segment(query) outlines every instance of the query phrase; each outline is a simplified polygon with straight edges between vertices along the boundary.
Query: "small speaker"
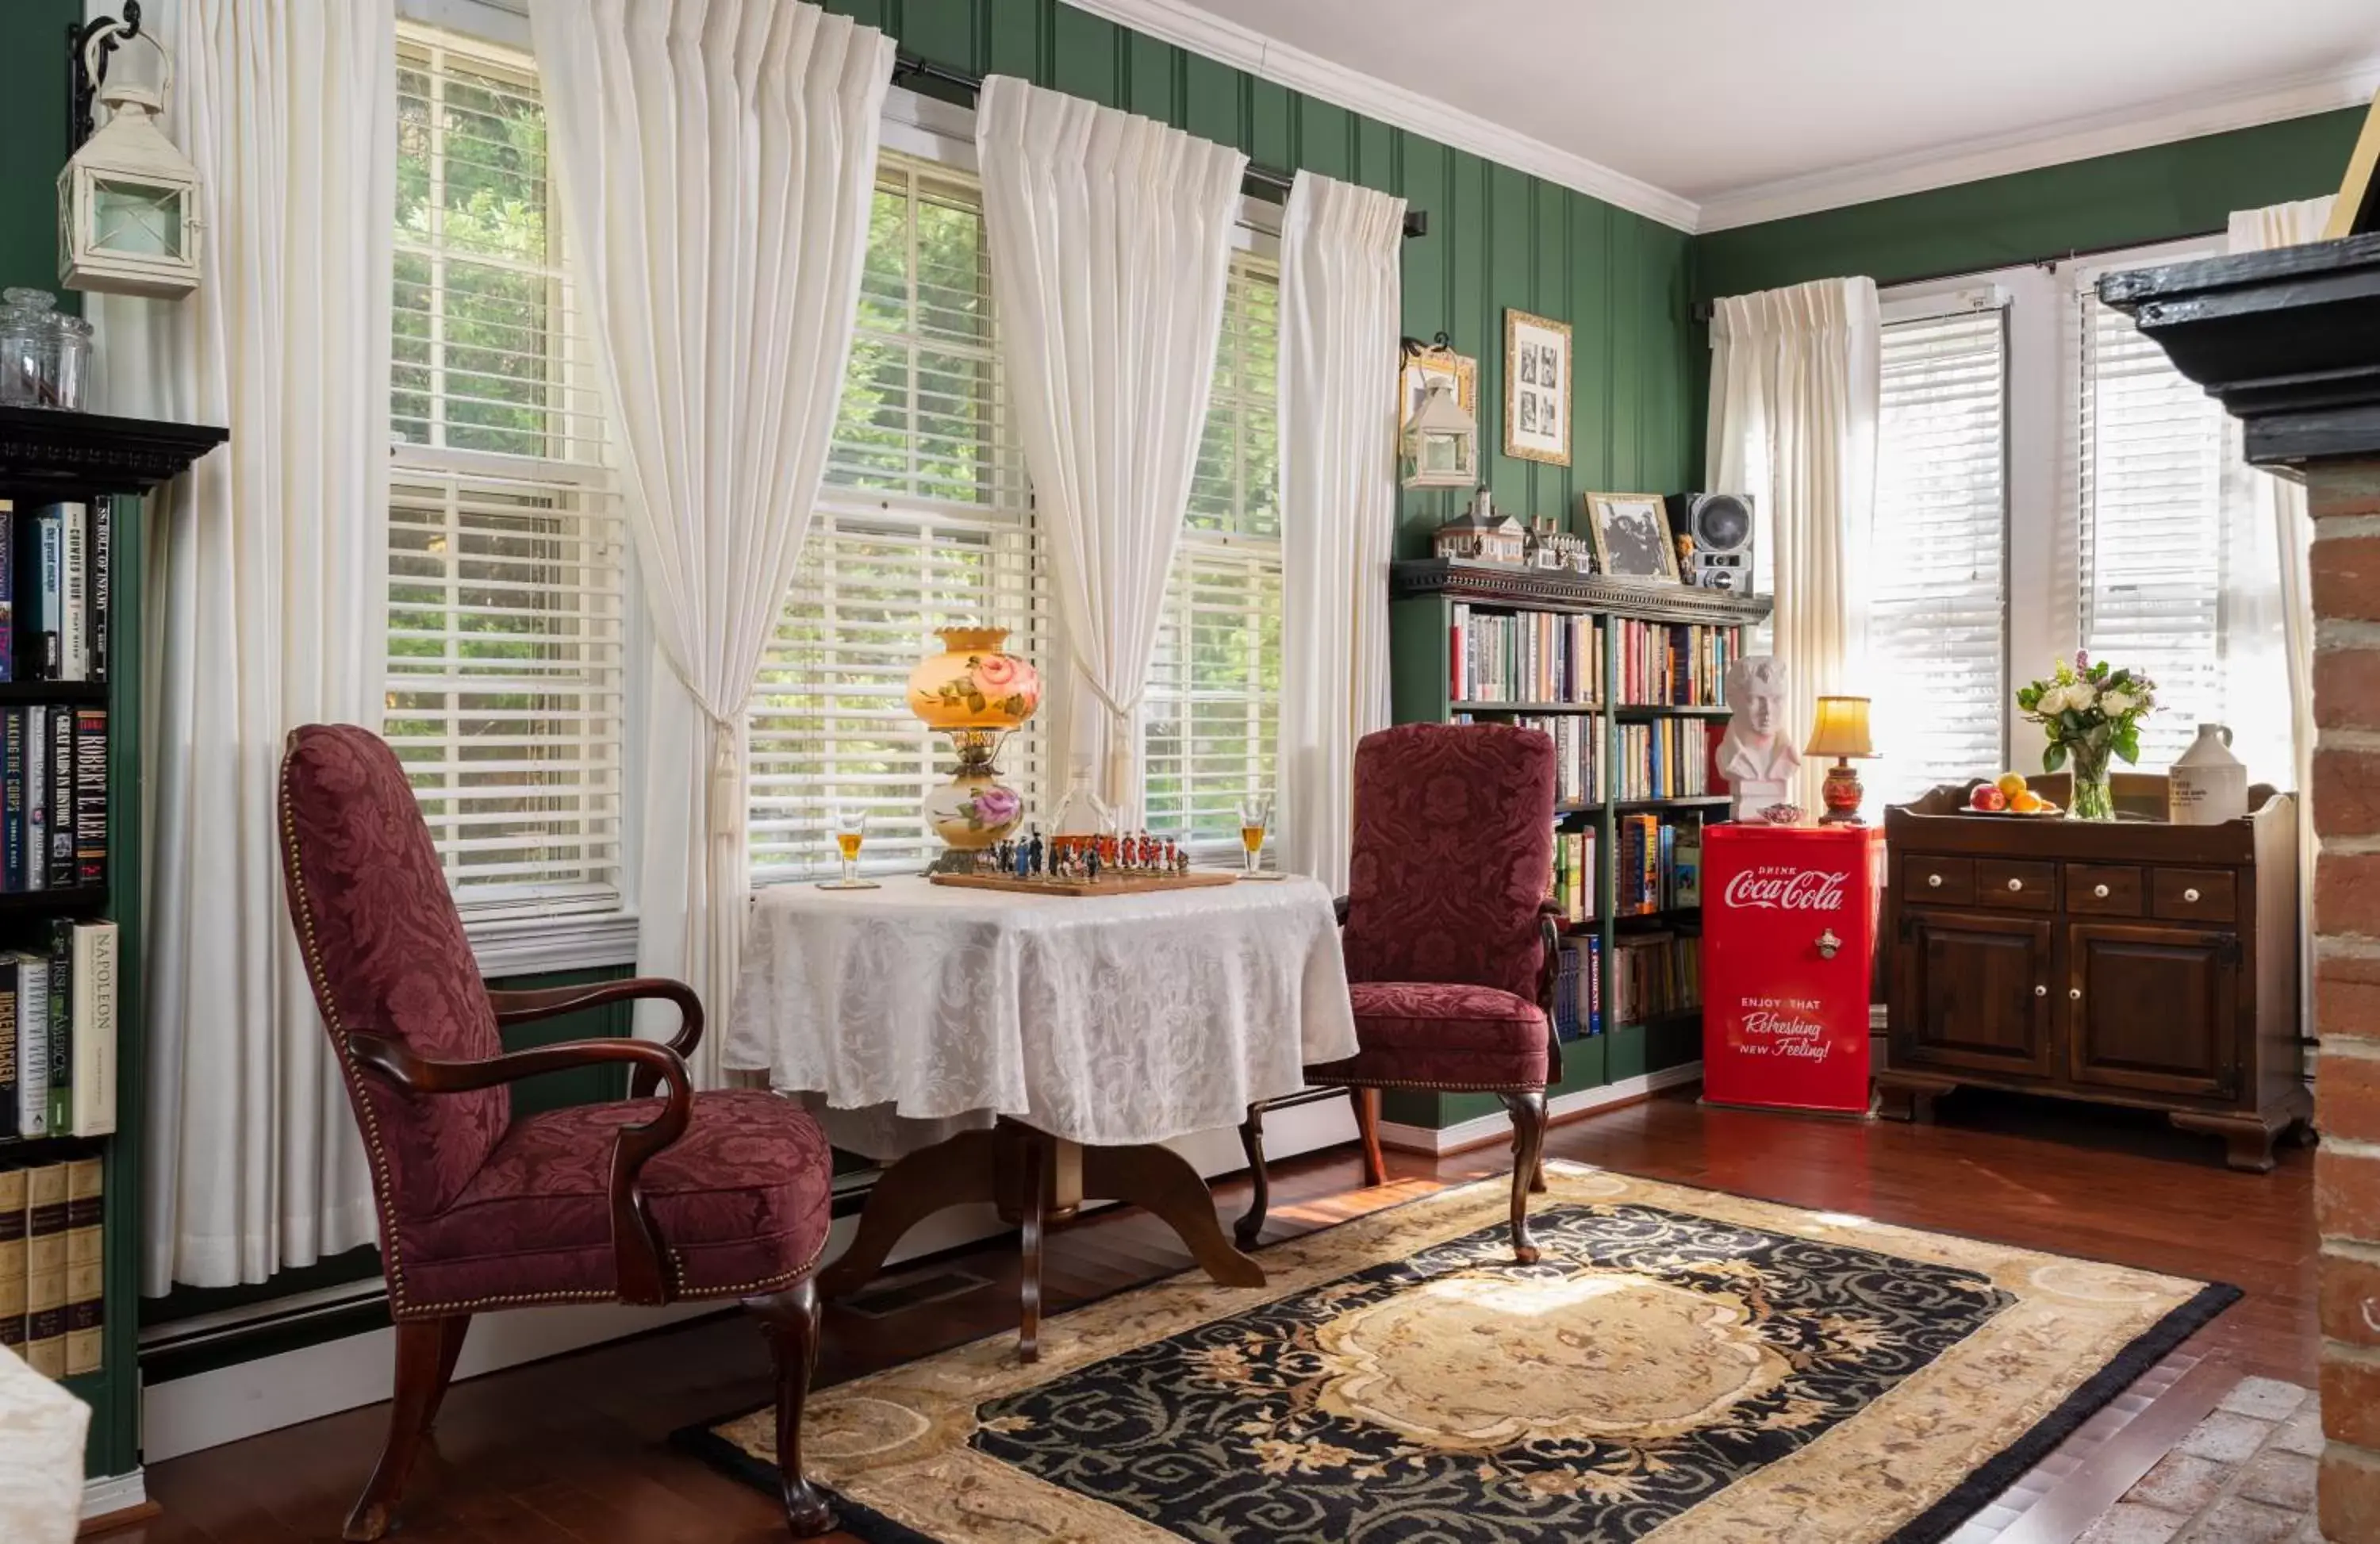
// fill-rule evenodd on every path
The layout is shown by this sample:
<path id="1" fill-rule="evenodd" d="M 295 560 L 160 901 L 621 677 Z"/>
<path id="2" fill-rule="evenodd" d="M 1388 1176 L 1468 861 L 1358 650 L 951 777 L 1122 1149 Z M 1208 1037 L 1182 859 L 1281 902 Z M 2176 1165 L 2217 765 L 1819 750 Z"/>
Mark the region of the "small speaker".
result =
<path id="1" fill-rule="evenodd" d="M 1665 501 L 1673 534 L 1693 540 L 1693 553 L 1682 563 L 1682 579 L 1691 585 L 1749 595 L 1753 581 L 1753 505 L 1749 495 L 1710 492 L 1670 494 Z"/>

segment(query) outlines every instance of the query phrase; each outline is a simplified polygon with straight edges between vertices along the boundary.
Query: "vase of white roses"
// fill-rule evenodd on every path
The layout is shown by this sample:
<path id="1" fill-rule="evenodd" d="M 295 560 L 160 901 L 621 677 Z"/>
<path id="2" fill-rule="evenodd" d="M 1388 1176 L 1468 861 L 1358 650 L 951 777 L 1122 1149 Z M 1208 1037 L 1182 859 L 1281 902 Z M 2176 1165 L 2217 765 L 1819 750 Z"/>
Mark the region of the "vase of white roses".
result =
<path id="1" fill-rule="evenodd" d="M 2042 764 L 2051 772 L 2071 765 L 2074 787 L 2067 813 L 2073 820 L 2112 821 L 2116 818 L 2109 785 L 2110 756 L 2137 762 L 2139 722 L 2155 708 L 2155 683 L 2140 673 L 2090 661 L 2085 652 L 2078 651 L 2072 663 L 2058 662 L 2051 677 L 2026 685 L 2017 694 L 2018 704 L 2026 718 L 2042 725 L 2047 739 Z"/>

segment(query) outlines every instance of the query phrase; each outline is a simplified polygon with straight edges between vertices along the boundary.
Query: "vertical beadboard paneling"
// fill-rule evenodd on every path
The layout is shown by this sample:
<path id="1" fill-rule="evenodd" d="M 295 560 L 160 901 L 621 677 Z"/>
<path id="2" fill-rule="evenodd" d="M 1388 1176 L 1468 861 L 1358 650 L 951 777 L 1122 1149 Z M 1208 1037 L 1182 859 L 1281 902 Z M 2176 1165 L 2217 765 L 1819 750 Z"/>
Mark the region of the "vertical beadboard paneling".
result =
<path id="1" fill-rule="evenodd" d="M 1052 55 L 1053 80 L 1044 82 L 1066 92 L 1112 107 L 1123 107 L 1120 29 L 1110 20 L 1061 5 L 1055 7 Z"/>
<path id="2" fill-rule="evenodd" d="M 1181 80 L 1180 50 L 1160 41 L 1135 33 L 1125 33 L 1124 54 L 1128 75 L 1128 97 L 1125 104 L 1135 113 L 1177 127 L 1181 127 L 1184 110 L 1179 93 Z"/>
<path id="3" fill-rule="evenodd" d="M 1495 413 L 1482 423 L 1483 433 L 1493 451 L 1488 458 L 1489 479 L 1498 504 L 1524 521 L 1530 512 L 1533 462 L 1502 454 L 1506 407 L 1503 395 L 1506 376 L 1502 356 L 1506 310 L 1532 310 L 1531 177 L 1508 166 L 1491 165 L 1488 170 L 1487 331 L 1480 356 L 1483 373 L 1493 372 L 1500 387 Z"/>
<path id="4" fill-rule="evenodd" d="M 978 22 L 983 72 L 1002 74 L 1040 83 L 1049 83 L 1050 24 L 1058 8 L 1054 0 L 979 0 Z M 956 63 L 954 59 L 935 55 L 943 63 Z"/>
<path id="5" fill-rule="evenodd" d="M 1179 126 L 1191 134 L 1222 144 L 1244 146 L 1243 88 L 1247 77 L 1219 61 L 1194 54 L 1185 55 L 1184 62 L 1184 92 Z"/>
<path id="6" fill-rule="evenodd" d="M 1577 326 L 1571 305 L 1568 279 L 1568 190 L 1551 183 L 1531 179 L 1534 247 L 1531 277 L 1532 312 L 1572 323 L 1572 382 L 1563 406 L 1575 423 L 1575 392 L 1578 373 Z M 1529 515 L 1532 519 L 1550 517 L 1561 520 L 1571 501 L 1578 458 L 1573 428 L 1570 465 L 1541 464 L 1536 467 Z"/>
<path id="7" fill-rule="evenodd" d="M 979 55 L 978 0 L 902 0 L 902 29 L 897 35 L 902 46 L 913 53 L 979 73 L 984 64 Z"/>
<path id="8" fill-rule="evenodd" d="M 1354 173 L 1354 118 L 1346 109 L 1301 95 L 1298 101 L 1299 127 L 1294 165 L 1342 180 L 1352 180 Z M 1275 169 L 1290 169 L 1291 162 L 1273 163 Z"/>
<path id="9" fill-rule="evenodd" d="M 1354 181 L 1378 190 L 1397 193 L 1398 133 L 1388 126 L 1369 118 L 1359 118 L 1356 123 L 1355 144 L 1355 164 L 1350 174 Z"/>
<path id="10" fill-rule="evenodd" d="M 1250 138 L 1242 145 L 1255 161 L 1279 169 L 1292 166 L 1294 157 L 1294 94 L 1281 85 L 1259 79 L 1250 80 Z"/>

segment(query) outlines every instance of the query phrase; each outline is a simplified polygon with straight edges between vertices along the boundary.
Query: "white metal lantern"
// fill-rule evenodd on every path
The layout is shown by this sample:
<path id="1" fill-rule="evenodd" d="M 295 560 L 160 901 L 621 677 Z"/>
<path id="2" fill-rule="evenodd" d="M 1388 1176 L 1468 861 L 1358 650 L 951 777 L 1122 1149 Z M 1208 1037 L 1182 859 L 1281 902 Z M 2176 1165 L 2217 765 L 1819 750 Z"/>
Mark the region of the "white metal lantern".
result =
<path id="1" fill-rule="evenodd" d="M 1424 388 L 1423 399 L 1405 427 L 1401 453 L 1403 486 L 1414 488 L 1469 487 L 1477 482 L 1475 419 L 1463 407 L 1451 379 L 1434 374 Z"/>
<path id="2" fill-rule="evenodd" d="M 85 46 L 84 65 L 108 118 L 72 155 L 59 177 L 61 281 L 66 287 L 85 291 L 167 298 L 186 296 L 199 286 L 198 170 L 159 129 L 157 119 L 173 81 L 171 56 L 145 31 L 130 35 L 151 43 L 164 59 L 163 90 L 98 81 L 95 52 L 109 37 L 103 30 Z"/>

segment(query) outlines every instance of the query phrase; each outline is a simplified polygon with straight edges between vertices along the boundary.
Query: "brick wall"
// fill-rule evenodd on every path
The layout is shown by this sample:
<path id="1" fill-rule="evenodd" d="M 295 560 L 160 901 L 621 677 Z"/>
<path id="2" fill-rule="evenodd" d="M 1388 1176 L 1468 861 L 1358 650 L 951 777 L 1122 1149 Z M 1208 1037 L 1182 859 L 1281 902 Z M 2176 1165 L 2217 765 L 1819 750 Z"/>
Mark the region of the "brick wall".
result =
<path id="1" fill-rule="evenodd" d="M 2317 1122 L 2324 1138 L 2316 1158 L 2316 1221 L 2323 1240 L 2318 1293 L 2323 1336 L 2321 1393 L 2327 1445 L 2321 1472 L 2321 1526 L 2333 1544 L 2380 1542 L 2380 459 L 2318 469 L 2308 478 L 2315 530 L 2311 569 L 2317 633 L 2313 679 L 2319 727 L 2310 808 L 2322 847 L 2315 876 L 2315 1019 L 2322 1044 L 2316 1065 Z"/>

